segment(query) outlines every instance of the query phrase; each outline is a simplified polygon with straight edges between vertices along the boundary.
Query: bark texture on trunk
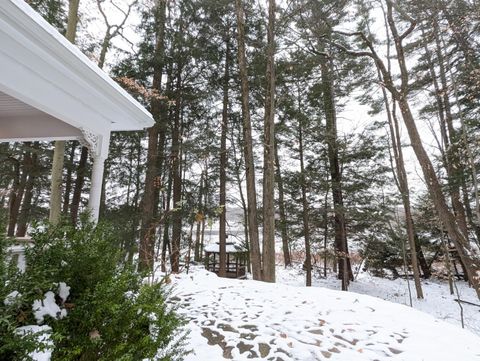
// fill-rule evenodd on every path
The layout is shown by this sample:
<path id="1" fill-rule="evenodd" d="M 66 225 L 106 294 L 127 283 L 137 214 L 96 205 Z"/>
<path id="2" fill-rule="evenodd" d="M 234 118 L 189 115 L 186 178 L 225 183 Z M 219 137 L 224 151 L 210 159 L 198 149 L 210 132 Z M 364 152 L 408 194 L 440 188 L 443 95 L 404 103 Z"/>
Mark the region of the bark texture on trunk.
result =
<path id="1" fill-rule="evenodd" d="M 181 203 L 182 197 L 181 153 L 181 143 L 180 139 L 181 135 L 181 119 L 182 97 L 181 93 L 182 82 L 180 68 L 177 75 L 176 86 L 177 95 L 175 112 L 174 117 L 174 122 L 172 132 L 172 139 L 171 162 L 173 177 L 173 205 L 174 209 L 172 215 L 172 242 L 171 262 L 172 272 L 179 272 L 180 268 L 180 253 L 182 233 L 182 209 L 183 207 Z"/>
<path id="2" fill-rule="evenodd" d="M 249 96 L 249 90 L 246 57 L 245 40 L 245 17 L 242 0 L 235 0 L 235 4 L 237 21 L 238 54 L 239 75 L 241 86 L 241 94 L 243 125 L 244 147 L 244 153 L 246 173 L 248 212 L 248 225 L 250 254 L 253 278 L 256 280 L 261 280 L 262 275 L 258 225 L 257 212 L 256 185 L 252 139 L 252 132 L 250 115 Z"/>
<path id="3" fill-rule="evenodd" d="M 154 95 L 151 100 L 151 112 L 156 122 L 152 127 L 148 129 L 148 140 L 147 163 L 145 182 L 145 188 L 142 203 L 142 227 L 140 236 L 139 257 L 139 266 L 141 270 L 153 270 L 156 227 L 154 215 L 155 206 L 158 201 L 155 197 L 155 189 L 159 184 L 157 164 L 157 156 L 164 156 L 158 152 L 159 145 L 158 136 L 161 123 L 166 121 L 161 115 L 162 99 L 159 97 L 161 89 L 164 61 L 166 9 L 166 0 L 156 0 L 154 9 L 155 13 L 156 39 L 153 66 L 153 75 L 152 88 L 157 96 Z"/>
<path id="4" fill-rule="evenodd" d="M 405 220 L 408 240 L 410 248 L 410 254 L 412 269 L 414 275 L 414 279 L 417 298 L 421 299 L 424 297 L 420 279 L 420 275 L 417 255 L 417 251 L 415 235 L 415 231 L 411 209 L 409 188 L 407 175 L 404 162 L 403 153 L 401 145 L 400 132 L 398 120 L 396 116 L 396 103 L 393 104 L 393 110 L 391 110 L 388 99 L 387 94 L 385 89 L 382 89 L 388 119 L 396 170 L 396 176 L 397 186 L 401 196 L 405 214 Z"/>
<path id="5" fill-rule="evenodd" d="M 400 106 L 405 124 L 411 141 L 412 147 L 421 166 L 423 174 L 436 209 L 442 222 L 445 226 L 450 238 L 454 244 L 460 258 L 464 264 L 470 281 L 474 287 L 480 299 L 480 258 L 474 251 L 458 225 L 456 218 L 450 211 L 447 204 L 440 184 L 436 175 L 435 170 L 424 148 L 408 103 L 406 100 L 401 100 Z"/>
<path id="6" fill-rule="evenodd" d="M 309 203 L 307 197 L 307 189 L 305 173 L 304 160 L 304 154 L 303 127 L 302 122 L 300 119 L 298 126 L 299 155 L 300 161 L 300 177 L 302 200 L 302 214 L 304 234 L 305 250 L 305 260 L 304 265 L 306 272 L 306 286 L 312 286 L 312 268 L 311 255 L 310 238 L 309 215 Z"/>
<path id="7" fill-rule="evenodd" d="M 61 213 L 62 194 L 63 172 L 64 156 L 66 141 L 55 141 L 54 152 L 52 165 L 51 182 L 50 209 L 49 217 L 49 221 L 54 224 L 58 223 L 60 221 Z"/>
<path id="8" fill-rule="evenodd" d="M 275 0 L 268 0 L 268 11 L 267 50 L 267 64 L 266 77 L 267 81 L 265 103 L 264 136 L 264 164 L 263 187 L 263 237 L 262 260 L 262 280 L 268 282 L 275 282 L 275 210 L 274 205 L 275 171 L 275 151 L 274 147 L 275 137 L 274 125 L 275 111 L 275 28 Z"/>
<path id="9" fill-rule="evenodd" d="M 76 150 L 76 145 L 74 141 L 70 149 L 68 165 L 66 166 L 67 170 L 65 186 L 65 190 L 63 198 L 63 202 L 62 211 L 64 215 L 67 215 L 69 210 L 71 194 L 72 186 L 72 176 L 74 165 L 75 156 Z"/>
<path id="10" fill-rule="evenodd" d="M 40 166 L 38 157 L 39 143 L 35 142 L 32 147 L 31 158 L 31 165 L 28 170 L 28 178 L 26 183 L 24 195 L 20 213 L 18 219 L 18 223 L 16 233 L 15 235 L 18 237 L 23 237 L 26 235 L 32 204 L 33 194 L 33 190 Z"/>
<path id="11" fill-rule="evenodd" d="M 194 262 L 200 262 L 202 258 L 201 255 L 202 250 L 200 249 L 201 229 L 201 225 L 205 217 L 204 212 L 203 201 L 204 195 L 203 197 L 204 183 L 204 173 L 202 170 L 200 181 L 198 199 L 198 208 L 196 218 L 197 225 L 196 230 L 195 244 L 194 251 Z"/>
<path id="12" fill-rule="evenodd" d="M 65 149 L 65 141 L 55 141 L 51 178 L 51 189 L 50 208 L 49 221 L 54 224 L 60 222 L 62 199 L 62 188 L 63 168 Z M 74 44 L 75 42 L 77 25 L 78 23 L 78 11 L 80 0 L 70 0 L 69 3 L 68 19 L 66 35 L 67 40 Z"/>
<path id="13" fill-rule="evenodd" d="M 332 195 L 334 207 L 335 221 L 335 246 L 338 262 L 338 278 L 342 280 L 342 290 L 347 290 L 349 281 L 353 279 L 353 273 L 351 269 L 347 243 L 345 214 L 343 202 L 342 183 L 339 161 L 337 135 L 335 100 L 331 75 L 331 63 L 325 58 L 321 64 L 321 72 L 322 78 L 324 107 L 326 123 L 326 138 L 328 151 L 329 165 L 331 180 Z"/>
<path id="14" fill-rule="evenodd" d="M 413 150 L 421 166 L 424 177 L 430 194 L 441 221 L 444 225 L 450 238 L 454 244 L 460 258 L 464 264 L 471 283 L 480 299 L 480 256 L 474 252 L 471 245 L 459 226 L 458 220 L 450 210 L 448 206 L 441 186 L 432 163 L 423 145 L 408 102 L 408 74 L 402 41 L 415 27 L 415 23 L 412 19 L 411 25 L 407 31 L 401 35 L 398 32 L 393 15 L 393 3 L 389 0 L 387 2 L 387 16 L 390 29 L 393 35 L 401 77 L 401 88 L 398 92 L 393 83 L 391 75 L 387 73 L 383 63 L 375 52 L 371 43 L 367 43 L 372 51 L 372 56 L 381 70 L 386 85 L 399 104 L 402 116 L 407 129 Z"/>
<path id="15" fill-rule="evenodd" d="M 78 218 L 82 192 L 85 178 L 88 158 L 88 148 L 82 146 L 81 153 L 79 163 L 77 167 L 77 177 L 75 181 L 75 185 L 70 208 L 70 216 L 73 224 L 76 224 Z"/>
<path id="16" fill-rule="evenodd" d="M 226 183 L 227 179 L 226 175 L 227 161 L 227 142 L 228 122 L 229 86 L 230 48 L 230 41 L 229 34 L 227 31 L 225 42 L 226 49 L 225 54 L 224 76 L 223 83 L 223 108 L 222 113 L 220 159 L 220 184 L 219 199 L 220 203 L 219 236 L 219 277 L 226 277 L 226 244 L 227 240 L 226 229 Z"/>
<path id="17" fill-rule="evenodd" d="M 18 172 L 16 176 L 15 196 L 11 200 L 9 210 L 8 227 L 7 232 L 7 236 L 13 237 L 15 233 L 15 229 L 17 224 L 20 209 L 23 199 L 27 182 L 28 175 L 30 171 L 32 164 L 32 159 L 30 149 L 26 149 L 24 152 L 22 163 L 18 168 Z M 28 142 L 24 145 L 29 148 L 30 146 L 30 142 Z"/>
<path id="18" fill-rule="evenodd" d="M 282 246 L 284 259 L 284 263 L 285 267 L 290 266 L 291 264 L 291 259 L 289 245 L 287 227 L 287 218 L 285 206 L 284 196 L 284 192 L 283 179 L 281 173 L 281 168 L 279 160 L 278 151 L 278 144 L 275 140 L 275 151 L 276 173 L 276 181 L 278 189 L 279 219 L 279 227 L 281 232 Z"/>
<path id="19" fill-rule="evenodd" d="M 422 143 L 421 138 L 409 105 L 408 96 L 409 90 L 408 73 L 402 41 L 412 32 L 416 25 L 415 21 L 402 11 L 400 15 L 410 21 L 410 26 L 401 34 L 399 33 L 394 20 L 393 11 L 394 5 L 391 0 L 387 0 L 387 21 L 394 40 L 401 82 L 399 90 L 395 85 L 391 73 L 378 54 L 371 40 L 361 32 L 353 33 L 343 33 L 349 36 L 359 36 L 370 51 L 353 51 L 343 48 L 348 54 L 359 57 L 367 56 L 373 59 L 382 76 L 384 85 L 390 92 L 399 105 L 402 116 L 415 154 L 420 164 L 426 185 L 439 217 L 456 249 L 468 275 L 469 279 L 477 294 L 480 299 L 480 257 L 462 231 L 457 219 L 447 205 L 446 198 L 432 163 Z"/>

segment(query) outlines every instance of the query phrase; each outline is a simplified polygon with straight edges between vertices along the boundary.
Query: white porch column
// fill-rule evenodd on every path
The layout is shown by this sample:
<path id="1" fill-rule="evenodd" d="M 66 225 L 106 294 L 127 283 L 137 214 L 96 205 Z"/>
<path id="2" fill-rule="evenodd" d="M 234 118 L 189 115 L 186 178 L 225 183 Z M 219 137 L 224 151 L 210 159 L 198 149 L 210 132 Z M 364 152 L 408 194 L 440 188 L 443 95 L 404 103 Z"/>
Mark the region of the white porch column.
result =
<path id="1" fill-rule="evenodd" d="M 88 131 L 82 130 L 85 139 L 89 144 L 89 148 L 93 161 L 91 180 L 91 186 L 90 190 L 88 208 L 91 213 L 91 219 L 94 223 L 98 222 L 101 198 L 102 187 L 104 171 L 104 163 L 108 155 L 110 136 L 110 131 L 100 135 L 96 135 Z"/>
<path id="2" fill-rule="evenodd" d="M 90 190 L 88 207 L 91 213 L 91 217 L 93 222 L 98 222 L 101 197 L 102 184 L 104 171 L 104 163 L 107 158 L 99 155 L 93 157 L 93 165 L 91 179 L 91 186 Z"/>

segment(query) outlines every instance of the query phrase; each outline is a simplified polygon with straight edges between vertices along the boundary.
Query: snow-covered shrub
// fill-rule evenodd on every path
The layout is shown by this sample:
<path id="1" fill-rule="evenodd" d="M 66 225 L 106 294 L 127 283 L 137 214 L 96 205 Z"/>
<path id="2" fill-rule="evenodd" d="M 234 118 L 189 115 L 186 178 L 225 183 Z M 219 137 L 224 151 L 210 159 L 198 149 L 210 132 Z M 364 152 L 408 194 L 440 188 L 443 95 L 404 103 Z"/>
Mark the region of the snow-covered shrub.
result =
<path id="1" fill-rule="evenodd" d="M 27 269 L 25 273 L 16 272 L 10 275 L 9 285 L 5 292 L 15 289 L 18 293 L 14 299 L 17 308 L 10 311 L 13 322 L 10 332 L 19 327 L 35 324 L 49 326 L 49 341 L 52 345 L 52 360 L 176 360 L 182 358 L 183 348 L 181 328 L 182 322 L 171 307 L 167 307 L 165 289 L 162 284 L 149 285 L 144 283 L 142 275 L 123 262 L 124 258 L 110 227 L 102 224 L 95 226 L 87 221 L 76 228 L 68 224 L 41 228 L 32 234 L 34 246 L 26 252 Z M 32 351 L 31 345 L 26 351 Z"/>

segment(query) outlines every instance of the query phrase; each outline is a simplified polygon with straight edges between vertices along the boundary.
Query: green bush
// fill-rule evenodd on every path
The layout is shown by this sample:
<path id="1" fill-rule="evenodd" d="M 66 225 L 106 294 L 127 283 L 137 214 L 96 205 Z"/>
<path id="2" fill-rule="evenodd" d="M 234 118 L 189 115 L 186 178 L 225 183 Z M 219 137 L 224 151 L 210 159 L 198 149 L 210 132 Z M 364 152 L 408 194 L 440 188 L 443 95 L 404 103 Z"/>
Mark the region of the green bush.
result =
<path id="1" fill-rule="evenodd" d="M 174 309 L 166 303 L 167 295 L 163 283 L 150 285 L 145 283 L 142 276 L 126 263 L 112 229 L 106 225 L 95 226 L 88 222 L 83 222 L 77 229 L 68 224 L 38 228 L 32 235 L 34 246 L 26 251 L 27 272 L 23 273 L 16 271 L 7 272 L 9 281 L 1 296 L 6 295 L 15 290 L 21 295 L 16 298 L 15 307 L 7 311 L 10 329 L 2 327 L 1 332 L 12 333 L 16 327 L 41 323 L 51 328 L 50 339 L 53 344 L 52 360 L 171 360 L 183 359 L 184 335 L 182 329 L 182 321 L 176 314 Z M 58 315 L 48 315 L 40 322 L 32 309 L 33 300 L 42 300 L 53 293 L 55 298 L 54 312 L 58 308 Z M 24 348 L 23 355 L 32 350 L 32 343 L 38 347 L 38 334 L 21 339 L 30 342 Z M 68 297 L 63 300 L 59 285 L 62 281 L 71 288 Z M 16 336 L 8 343 L 15 345 L 20 337 Z M 4 355 L 8 355 L 13 347 L 6 347 Z M 0 359 L 8 359 L 0 352 Z"/>
<path id="2" fill-rule="evenodd" d="M 385 277 L 386 275 L 385 270 L 390 271 L 393 278 L 398 278 L 399 276 L 397 269 L 403 267 L 402 245 L 401 244 L 402 240 L 395 234 L 391 233 L 390 236 L 382 239 L 377 238 L 375 235 L 368 238 L 363 249 L 361 251 L 361 255 L 365 260 L 364 269 L 371 271 L 374 276 Z"/>
<path id="3" fill-rule="evenodd" d="M 28 359 L 28 354 L 39 347 L 33 334 L 22 337 L 16 330 L 22 323 L 23 314 L 21 305 L 18 299 L 9 297 L 13 286 L 10 280 L 11 276 L 17 272 L 16 266 L 11 262 L 6 262 L 6 250 L 13 243 L 0 233 L 0 260 L 4 260 L 0 262 L 0 360 L 17 360 Z M 11 301 L 7 303 L 7 297 Z"/>

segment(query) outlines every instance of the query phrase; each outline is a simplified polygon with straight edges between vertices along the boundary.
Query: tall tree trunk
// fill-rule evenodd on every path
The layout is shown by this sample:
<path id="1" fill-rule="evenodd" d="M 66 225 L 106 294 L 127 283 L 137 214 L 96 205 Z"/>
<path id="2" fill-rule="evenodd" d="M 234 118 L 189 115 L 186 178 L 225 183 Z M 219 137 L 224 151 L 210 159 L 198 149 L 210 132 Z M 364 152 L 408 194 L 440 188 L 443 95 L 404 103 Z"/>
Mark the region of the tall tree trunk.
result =
<path id="1" fill-rule="evenodd" d="M 63 168 L 65 148 L 65 141 L 55 141 L 51 175 L 51 187 L 50 210 L 49 221 L 52 223 L 58 223 L 61 216 L 62 194 L 62 188 Z M 78 21 L 78 11 L 80 0 L 69 0 L 68 22 L 67 24 L 66 39 L 72 43 L 75 43 L 77 25 Z"/>
<path id="2" fill-rule="evenodd" d="M 393 109 L 391 111 L 386 91 L 384 88 L 382 90 L 389 126 L 396 169 L 396 183 L 401 196 L 405 214 L 405 220 L 407 232 L 407 236 L 410 248 L 411 263 L 413 272 L 417 298 L 422 299 L 424 298 L 421 284 L 417 254 L 417 248 L 415 242 L 415 230 L 411 211 L 409 187 L 407 174 L 405 168 L 400 136 L 400 131 L 397 117 L 396 116 L 396 105 L 394 101 Z"/>
<path id="3" fill-rule="evenodd" d="M 76 40 L 77 27 L 78 21 L 78 12 L 80 1 L 81 0 L 69 0 L 68 20 L 67 25 L 66 35 L 65 36 L 67 40 L 74 44 Z"/>
<path id="4" fill-rule="evenodd" d="M 228 93 L 229 87 L 230 47 L 230 37 L 228 29 L 225 40 L 226 51 L 225 49 L 225 60 L 223 86 L 223 108 L 222 113 L 221 136 L 220 159 L 220 192 L 219 196 L 220 200 L 219 239 L 219 277 L 226 277 L 226 215 L 226 179 L 227 157 L 227 143 L 228 121 L 228 109 L 229 97 Z"/>
<path id="5" fill-rule="evenodd" d="M 239 74 L 241 86 L 241 95 L 243 122 L 244 146 L 247 186 L 248 218 L 249 242 L 253 279 L 257 280 L 261 280 L 262 273 L 258 226 L 257 211 L 256 187 L 253 148 L 252 131 L 249 104 L 249 92 L 245 43 L 245 17 L 242 0 L 235 0 L 237 23 L 238 51 L 238 56 Z"/>
<path id="6" fill-rule="evenodd" d="M 194 262 L 200 262 L 201 258 L 200 249 L 201 224 L 205 216 L 203 206 L 203 195 L 204 185 L 203 187 L 204 179 L 204 173 L 202 170 L 200 181 L 198 199 L 198 209 L 196 217 L 196 222 L 197 222 L 195 242 L 194 255 Z"/>
<path id="7" fill-rule="evenodd" d="M 81 153 L 79 163 L 77 167 L 77 177 L 75 183 L 74 190 L 71 203 L 70 212 L 71 219 L 73 224 L 76 224 L 78 218 L 84 181 L 86 175 L 88 155 L 88 148 L 83 146 L 81 149 Z"/>
<path id="8" fill-rule="evenodd" d="M 19 187 L 20 179 L 20 163 L 18 159 L 12 158 L 13 163 L 13 167 L 12 172 L 13 170 L 12 184 L 10 188 L 8 206 L 8 213 L 7 236 L 13 236 L 13 234 L 10 230 L 10 223 L 11 223 L 10 219 L 16 203 L 17 195 Z"/>
<path id="9" fill-rule="evenodd" d="M 139 268 L 145 271 L 153 269 L 156 226 L 154 216 L 154 212 L 158 199 L 154 198 L 155 188 L 158 184 L 158 172 L 157 165 L 159 128 L 162 122 L 167 122 L 161 115 L 162 100 L 157 96 L 153 96 L 151 100 L 151 112 L 156 123 L 148 130 L 148 140 L 147 167 L 145 179 L 145 188 L 142 203 L 142 225 L 140 238 L 139 255 Z M 152 88 L 154 92 L 160 94 L 161 88 L 164 63 L 165 41 L 166 0 L 156 0 L 154 10 L 156 38 L 153 67 L 153 73 Z"/>
<path id="10" fill-rule="evenodd" d="M 241 142 L 235 136 L 234 128 L 232 125 L 231 130 L 231 137 L 232 155 L 232 159 L 235 163 L 234 168 L 234 172 L 235 178 L 238 188 L 240 198 L 240 202 L 242 209 L 243 213 L 244 243 L 247 252 L 250 253 L 249 241 L 248 218 L 248 208 L 243 189 L 243 183 L 241 178 L 241 174 L 242 154 L 238 154 L 240 159 L 237 158 L 237 149 L 236 144 Z M 248 258 L 247 266 L 249 273 L 251 270 L 251 264 Z"/>
<path id="11" fill-rule="evenodd" d="M 27 183 L 27 179 L 31 169 L 32 165 L 32 158 L 30 148 L 30 142 L 26 142 L 25 145 L 27 149 L 24 152 L 22 164 L 21 169 L 19 172 L 18 183 L 16 189 L 16 194 L 13 200 L 10 205 L 9 213 L 8 224 L 7 236 L 13 237 L 15 233 L 15 230 L 25 190 Z"/>
<path id="12" fill-rule="evenodd" d="M 480 245 L 480 194 L 477 176 L 477 171 L 474 156 L 472 150 L 472 146 L 468 140 L 466 129 L 464 111 L 463 113 L 462 105 L 459 98 L 459 91 L 455 75 L 453 73 L 452 67 L 449 55 L 447 52 L 445 58 L 450 75 L 450 81 L 452 86 L 460 120 L 462 136 L 462 146 L 466 151 L 474 190 L 475 206 L 475 222 L 471 222 L 476 234 L 478 244 Z M 445 49 L 446 45 L 441 33 L 438 35 Z M 465 202 L 466 207 L 469 202 Z"/>
<path id="13" fill-rule="evenodd" d="M 128 261 L 129 264 L 133 264 L 134 255 L 137 250 L 136 241 L 138 236 L 138 232 L 140 220 L 140 210 L 139 203 L 141 183 L 142 155 L 142 140 L 139 135 L 136 140 L 135 149 L 136 153 L 135 170 L 134 172 L 135 176 L 134 186 L 135 184 L 135 190 L 134 194 L 132 198 L 132 205 L 133 211 L 135 215 L 131 228 L 131 237 L 127 243 Z"/>
<path id="14" fill-rule="evenodd" d="M 267 61 L 266 78 L 267 80 L 265 102 L 264 137 L 264 165 L 263 188 L 263 237 L 262 260 L 262 280 L 268 282 L 275 282 L 275 209 L 274 205 L 275 193 L 275 153 L 274 149 L 275 137 L 274 125 L 275 111 L 275 14 L 276 7 L 275 0 L 268 0 L 268 7 L 267 51 Z"/>
<path id="15" fill-rule="evenodd" d="M 32 206 L 33 190 L 35 182 L 39 169 L 38 153 L 39 149 L 39 143 L 35 142 L 32 147 L 31 164 L 28 171 L 28 177 L 25 188 L 25 192 L 22 204 L 20 213 L 18 219 L 18 223 L 16 233 L 16 237 L 23 237 L 26 235 L 28 223 Z"/>
<path id="16" fill-rule="evenodd" d="M 172 254 L 171 249 L 171 244 L 169 236 L 170 222 L 171 217 L 170 214 L 170 205 L 171 201 L 172 191 L 173 178 L 172 169 L 170 168 L 168 172 L 167 190 L 166 201 L 165 199 L 164 221 L 163 236 L 162 249 L 161 262 L 162 272 L 166 272 L 166 268 L 167 250 L 168 250 L 170 255 Z"/>
<path id="17" fill-rule="evenodd" d="M 182 105 L 182 90 L 181 67 L 179 66 L 176 83 L 176 89 L 177 95 L 172 134 L 172 143 L 171 158 L 173 178 L 173 204 L 174 210 L 172 216 L 172 245 L 171 262 L 172 272 L 179 272 L 181 244 L 182 230 L 182 215 L 183 207 L 181 203 L 182 197 L 181 155 L 180 143 L 181 131 L 180 117 Z"/>
<path id="18" fill-rule="evenodd" d="M 281 168 L 279 160 L 278 151 L 278 144 L 275 140 L 275 149 L 276 177 L 276 181 L 278 188 L 278 192 L 279 196 L 278 200 L 279 206 L 279 217 L 280 215 L 279 224 L 280 230 L 281 232 L 282 246 L 284 258 L 284 263 L 285 267 L 291 266 L 291 259 L 289 247 L 287 228 L 287 219 L 285 206 L 284 195 L 284 190 L 283 181 L 281 173 Z"/>
<path id="19" fill-rule="evenodd" d="M 448 88 L 444 63 L 444 60 L 438 33 L 435 37 L 436 48 L 436 52 L 440 74 L 440 78 L 442 86 L 441 93 L 443 97 L 443 103 L 445 114 L 445 118 L 449 136 L 450 146 L 447 150 L 447 169 L 449 190 L 451 195 L 453 209 L 461 232 L 463 232 L 465 237 L 468 239 L 468 229 L 464 205 L 461 200 L 460 191 L 460 185 L 464 180 L 461 167 L 459 151 L 460 141 L 458 134 L 453 124 L 453 120 L 448 93 Z M 435 32 L 439 30 L 436 20 L 432 23 L 434 23 Z"/>
<path id="20" fill-rule="evenodd" d="M 204 214 L 205 214 L 209 203 L 209 165 L 207 161 L 205 167 L 204 189 L 204 199 L 203 203 L 204 207 Z M 201 229 L 200 246 L 200 251 L 201 257 L 203 260 L 204 254 L 204 247 L 206 219 L 205 215 L 202 219 Z"/>
<path id="21" fill-rule="evenodd" d="M 323 97 L 326 122 L 326 136 L 331 180 L 331 184 L 334 207 L 335 219 L 335 245 L 338 262 L 338 278 L 342 280 L 342 290 L 347 290 L 349 281 L 353 279 L 353 273 L 351 269 L 348 251 L 346 232 L 345 212 L 343 203 L 342 184 L 338 152 L 336 116 L 335 101 L 331 76 L 331 65 L 328 59 L 324 59 L 321 64 L 322 83 L 324 95 Z"/>
<path id="22" fill-rule="evenodd" d="M 304 265 L 306 270 L 306 286 L 312 286 L 312 267 L 311 258 L 310 239 L 309 216 L 309 205 L 307 197 L 307 189 L 305 173 L 304 160 L 304 150 L 303 133 L 303 129 L 302 120 L 299 120 L 298 129 L 299 152 L 300 164 L 300 178 L 302 198 L 302 208 L 303 226 L 305 246 L 305 261 Z"/>
<path id="23" fill-rule="evenodd" d="M 327 188 L 324 198 L 324 210 L 323 214 L 324 222 L 324 240 L 323 244 L 324 254 L 324 268 L 323 273 L 325 279 L 327 276 L 327 270 L 328 248 L 328 243 L 327 245 L 328 237 L 328 225 L 329 221 L 328 212 L 328 199 L 329 189 Z M 334 265 L 336 265 L 336 261 L 334 259 Z"/>
<path id="24" fill-rule="evenodd" d="M 76 150 L 76 143 L 74 142 L 71 146 L 70 150 L 68 166 L 67 165 L 67 170 L 65 186 L 65 190 L 64 194 L 62 210 L 64 215 L 67 215 L 70 203 L 71 192 L 72 184 L 72 175 L 74 166 L 74 162 Z"/>
<path id="25" fill-rule="evenodd" d="M 439 36 L 436 32 L 440 30 L 436 18 L 432 20 L 434 27 L 434 34 L 437 59 L 440 76 L 441 88 L 438 82 L 434 61 L 425 39 L 424 46 L 425 54 L 434 87 L 442 138 L 445 149 L 442 153 L 443 162 L 447 172 L 448 184 L 448 189 L 452 203 L 453 208 L 461 230 L 468 239 L 468 232 L 467 219 L 479 236 L 480 238 L 480 230 L 473 220 L 473 215 L 470 207 L 468 193 L 463 192 L 463 198 L 464 204 L 462 204 L 460 192 L 460 186 L 464 191 L 466 188 L 466 180 L 463 171 L 464 166 L 461 161 L 460 148 L 469 145 L 462 144 L 462 140 L 458 133 L 453 126 L 453 118 L 448 91 L 445 63 Z M 422 37 L 426 37 L 424 29 L 422 27 Z"/>
<path id="26" fill-rule="evenodd" d="M 394 100 L 392 109 L 391 110 L 386 89 L 382 86 L 382 93 L 389 126 L 390 134 L 395 162 L 396 174 L 392 164 L 392 170 L 397 187 L 400 193 L 404 209 L 407 234 L 410 248 L 411 262 L 413 272 L 417 298 L 421 299 L 424 297 L 420 279 L 420 273 L 418 263 L 417 251 L 422 249 L 416 243 L 417 239 L 411 210 L 410 197 L 410 191 L 408 183 L 408 178 L 405 166 L 400 135 L 400 129 L 398 119 L 396 115 L 396 103 Z M 391 69 L 390 51 L 391 43 L 390 34 L 388 30 L 388 21 L 385 12 L 383 11 L 385 25 L 387 37 L 387 56 L 388 68 Z M 378 81 L 382 81 L 381 71 L 377 69 Z M 406 257 L 404 259 L 406 263 Z"/>
<path id="27" fill-rule="evenodd" d="M 403 99 L 400 105 L 404 122 L 406 123 L 412 146 L 421 166 L 428 188 L 440 218 L 446 229 L 466 269 L 469 278 L 480 299 L 480 258 L 475 254 L 468 241 L 460 230 L 455 217 L 450 211 L 447 204 L 439 182 L 432 164 L 421 142 L 420 136 L 407 101 Z"/>
<path id="28" fill-rule="evenodd" d="M 405 59 L 402 41 L 414 28 L 415 22 L 412 21 L 410 26 L 404 34 L 400 35 L 397 30 L 393 16 L 393 3 L 389 0 L 387 2 L 387 13 L 388 21 L 394 40 L 401 77 L 401 88 L 400 92 L 395 86 L 391 76 L 386 69 L 383 63 L 376 53 L 371 42 L 367 39 L 363 39 L 372 52 L 368 55 L 373 58 L 380 69 L 382 73 L 384 84 L 394 97 L 398 101 L 403 119 L 407 129 L 413 150 L 421 166 L 425 181 L 440 219 L 444 225 L 461 259 L 465 266 L 471 283 L 480 299 L 480 258 L 473 250 L 468 240 L 460 229 L 456 218 L 449 209 L 435 170 L 423 145 L 408 102 L 408 72 Z"/>

